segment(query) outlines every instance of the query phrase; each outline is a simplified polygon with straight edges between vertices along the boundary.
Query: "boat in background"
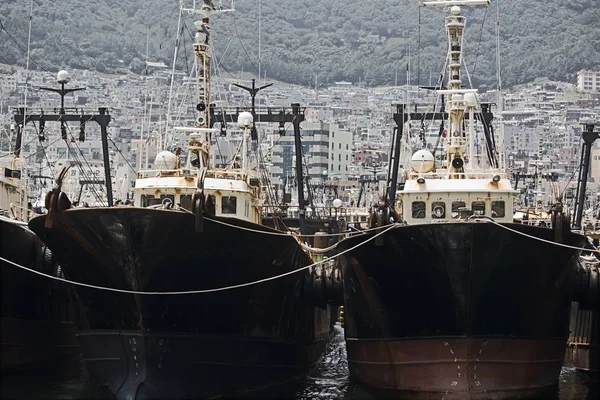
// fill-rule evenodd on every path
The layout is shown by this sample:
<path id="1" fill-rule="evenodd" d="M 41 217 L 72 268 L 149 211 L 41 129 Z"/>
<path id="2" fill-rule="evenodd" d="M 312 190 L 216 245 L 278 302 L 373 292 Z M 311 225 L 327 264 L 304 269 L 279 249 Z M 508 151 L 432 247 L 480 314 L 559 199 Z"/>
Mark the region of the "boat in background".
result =
<path id="1" fill-rule="evenodd" d="M 16 267 L 7 261 L 29 268 L 34 271 L 56 276 L 60 275 L 59 267 L 50 251 L 27 226 L 27 222 L 35 213 L 28 207 L 27 178 L 21 176 L 23 172 L 19 149 L 14 157 L 0 157 L 0 254 L 1 310 L 0 333 L 0 373 L 6 373 L 35 368 L 51 360 L 55 360 L 78 354 L 78 348 L 74 317 L 68 290 L 64 285 Z M 17 142 L 17 150 L 22 146 Z"/>
<path id="2" fill-rule="evenodd" d="M 423 149 L 412 154 L 412 170 L 406 171 L 404 187 L 396 193 L 394 182 L 390 187 L 388 206 L 383 205 L 375 217 L 385 232 L 379 237 L 341 256 L 347 350 L 351 379 L 387 397 L 418 399 L 508 399 L 543 398 L 557 387 L 568 338 L 573 279 L 585 237 L 571 232 L 568 219 L 562 212 L 562 203 L 554 204 L 551 227 L 513 223 L 513 203 L 517 195 L 503 169 L 495 147 L 490 105 L 480 104 L 475 89 L 462 89 L 461 73 L 465 19 L 460 6 L 489 5 L 487 0 L 423 2 L 424 6 L 445 6 L 450 11 L 445 23 L 448 40 L 447 65 L 447 88 L 438 91 L 446 100 L 444 113 L 409 113 L 406 107 L 400 105 L 402 121 L 433 119 L 437 115 L 447 121 L 446 128 L 440 130 L 445 151 L 442 165 L 437 165 L 433 154 Z M 375 235 L 375 231 L 345 239 L 338 244 L 338 250 L 346 250 Z M 475 139 L 479 127 L 481 141 Z M 399 165 L 396 153 L 393 165 Z"/>
<path id="3" fill-rule="evenodd" d="M 212 51 L 210 44 L 210 17 L 225 11 L 206 2 L 200 9 L 180 9 L 182 13 L 199 14 L 201 19 L 195 22 L 196 79 L 198 84 L 196 127 L 175 128 L 188 134 L 188 151 L 185 159 L 179 149 L 173 152 L 164 150 L 157 155 L 154 171 L 137 171 L 133 206 L 86 208 L 61 207 L 53 200 L 65 196 L 57 186 L 50 195 L 48 215 L 34 218 L 29 225 L 53 251 L 70 280 L 125 291 L 120 293 L 77 286 L 78 296 L 86 312 L 85 325 L 79 333 L 82 354 L 92 380 L 118 399 L 201 398 L 245 393 L 302 378 L 314 367 L 324 350 L 332 328 L 332 306 L 315 295 L 315 282 L 322 283 L 325 267 L 311 265 L 315 262 L 297 237 L 265 226 L 262 222 L 263 189 L 259 171 L 248 164 L 252 113 L 239 114 L 238 124 L 243 133 L 238 162 L 226 169 L 209 166 L 212 129 L 210 122 L 210 70 Z"/>

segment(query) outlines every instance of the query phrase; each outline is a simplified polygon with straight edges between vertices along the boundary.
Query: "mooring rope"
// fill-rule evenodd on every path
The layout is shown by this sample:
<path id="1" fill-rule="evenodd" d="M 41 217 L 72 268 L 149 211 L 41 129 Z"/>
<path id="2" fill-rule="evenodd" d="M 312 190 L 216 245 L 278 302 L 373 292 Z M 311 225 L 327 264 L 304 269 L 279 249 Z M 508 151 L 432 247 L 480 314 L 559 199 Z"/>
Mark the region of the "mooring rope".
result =
<path id="1" fill-rule="evenodd" d="M 362 230 L 358 230 L 353 232 L 343 232 L 331 234 L 323 233 L 319 234 L 307 235 L 296 234 L 292 232 L 274 232 L 258 230 L 256 229 L 243 227 L 232 224 L 214 219 L 208 217 L 204 217 L 206 220 L 226 226 L 251 232 L 263 234 L 267 235 L 280 236 L 293 236 L 305 238 L 313 237 L 320 237 L 341 236 L 347 234 L 354 234 L 365 233 L 381 229 L 381 227 L 371 228 L 366 229 Z"/>
<path id="2" fill-rule="evenodd" d="M 258 280 L 251 282 L 211 289 L 170 292 L 146 292 L 112 288 L 105 287 L 78 282 L 46 274 L 21 265 L 4 258 L 0 256 L 0 260 L 9 264 L 27 271 L 50 279 L 63 282 L 69 284 L 95 289 L 127 294 L 142 295 L 185 295 L 200 294 L 218 292 L 250 286 L 282 278 L 330 261 L 363 245 L 384 234 L 390 230 L 401 224 L 393 224 L 385 228 L 380 232 L 356 245 L 341 252 L 327 259 L 315 262 L 309 265 L 290 271 L 271 277 Z"/>
<path id="3" fill-rule="evenodd" d="M 536 240 L 546 243 L 558 246 L 572 249 L 576 250 L 587 251 L 591 252 L 600 253 L 600 251 L 593 249 L 586 248 L 582 248 L 561 243 L 556 242 L 531 235 L 519 231 L 503 225 L 499 223 L 494 220 L 485 218 L 486 219 L 477 219 L 477 221 L 481 221 L 491 223 L 511 232 Z"/>

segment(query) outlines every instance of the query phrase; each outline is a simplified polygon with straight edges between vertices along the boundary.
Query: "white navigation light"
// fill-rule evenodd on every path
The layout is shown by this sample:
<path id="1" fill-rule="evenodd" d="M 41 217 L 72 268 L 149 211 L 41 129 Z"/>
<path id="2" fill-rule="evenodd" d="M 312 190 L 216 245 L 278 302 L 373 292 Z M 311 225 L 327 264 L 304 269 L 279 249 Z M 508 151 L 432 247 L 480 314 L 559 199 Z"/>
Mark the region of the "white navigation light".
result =
<path id="1" fill-rule="evenodd" d="M 332 203 L 334 208 L 338 208 L 342 205 L 342 201 L 343 200 L 335 198 L 337 199 L 334 199 Z"/>
<path id="2" fill-rule="evenodd" d="M 177 168 L 177 156 L 171 152 L 167 151 L 162 151 L 157 154 L 155 161 L 155 166 L 157 170 L 173 170 Z"/>
<path id="3" fill-rule="evenodd" d="M 411 166 L 414 171 L 420 173 L 427 173 L 433 170 L 435 165 L 434 157 L 432 153 L 426 150 L 420 150 L 413 154 L 411 161 Z"/>
<path id="4" fill-rule="evenodd" d="M 70 79 L 69 74 L 68 72 L 64 70 L 60 70 L 57 74 L 57 79 L 58 83 L 63 84 L 64 84 L 68 83 Z"/>
<path id="5" fill-rule="evenodd" d="M 238 115 L 238 127 L 243 128 L 251 128 L 253 125 L 253 115 L 249 112 L 243 112 Z"/>

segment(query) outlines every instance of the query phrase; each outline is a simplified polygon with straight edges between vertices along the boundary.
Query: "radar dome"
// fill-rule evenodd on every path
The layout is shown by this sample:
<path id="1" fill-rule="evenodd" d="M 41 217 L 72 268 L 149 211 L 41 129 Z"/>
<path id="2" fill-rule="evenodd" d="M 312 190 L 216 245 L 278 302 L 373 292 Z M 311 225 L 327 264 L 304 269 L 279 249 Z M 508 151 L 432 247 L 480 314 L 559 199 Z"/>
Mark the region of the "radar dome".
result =
<path id="1" fill-rule="evenodd" d="M 156 169 L 161 170 L 173 170 L 177 168 L 177 159 L 178 159 L 176 155 L 168 151 L 162 151 L 157 154 L 155 161 L 155 165 Z"/>
<path id="2" fill-rule="evenodd" d="M 241 128 L 249 128 L 253 126 L 253 117 L 251 113 L 249 112 L 243 112 L 238 115 L 238 126 Z"/>
<path id="3" fill-rule="evenodd" d="M 70 79 L 69 74 L 68 72 L 64 70 L 60 70 L 57 74 L 57 79 L 58 83 L 62 83 L 60 84 L 67 83 Z"/>
<path id="4" fill-rule="evenodd" d="M 432 171 L 435 165 L 434 157 L 430 151 L 424 150 L 420 150 L 413 154 L 411 161 L 411 166 L 414 171 L 420 173 L 426 173 Z"/>
<path id="5" fill-rule="evenodd" d="M 343 200 L 335 198 L 337 199 L 334 199 L 332 203 L 335 208 L 339 208 L 342 204 L 342 201 Z"/>
<path id="6" fill-rule="evenodd" d="M 467 107 L 477 107 L 478 103 L 478 99 L 476 94 L 474 93 L 466 93 L 464 96 L 464 100 Z"/>

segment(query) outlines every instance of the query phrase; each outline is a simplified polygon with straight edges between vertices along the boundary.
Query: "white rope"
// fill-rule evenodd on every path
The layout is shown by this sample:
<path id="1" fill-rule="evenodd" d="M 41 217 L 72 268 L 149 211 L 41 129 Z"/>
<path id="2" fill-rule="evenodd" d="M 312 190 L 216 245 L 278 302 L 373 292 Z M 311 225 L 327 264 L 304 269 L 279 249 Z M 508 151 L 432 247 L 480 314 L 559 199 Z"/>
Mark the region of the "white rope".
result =
<path id="1" fill-rule="evenodd" d="M 600 251 L 592 249 L 578 247 L 560 243 L 536 237 L 537 236 L 530 235 L 508 227 L 501 224 L 493 220 L 489 219 L 478 219 L 478 221 L 482 221 L 492 223 L 502 228 L 517 234 L 536 240 L 550 244 L 558 246 L 577 250 L 593 252 L 600 253 Z"/>
<path id="2" fill-rule="evenodd" d="M 204 217 L 204 219 L 226 226 L 251 232 L 277 236 L 287 236 L 306 237 L 304 238 L 313 237 L 321 237 L 338 236 L 342 236 L 346 234 L 354 234 L 365 233 L 381 229 L 382 227 L 370 228 L 363 230 L 358 230 L 354 232 L 343 232 L 331 234 L 325 234 L 325 233 L 318 235 L 317 234 L 311 235 L 302 235 L 296 234 L 292 232 L 285 233 L 281 232 L 274 232 L 258 230 L 250 228 L 247 228 L 227 223 L 228 222 L 219 221 L 208 217 Z"/>
<path id="3" fill-rule="evenodd" d="M 128 294 L 141 295 L 185 295 L 211 293 L 235 289 L 254 285 L 278 279 L 313 267 L 330 261 L 365 244 L 399 225 L 394 223 L 382 231 L 362 242 L 327 259 L 275 276 L 251 282 L 235 285 L 225 287 L 201 290 L 184 291 L 176 292 L 145 292 L 103 287 L 69 280 L 63 278 L 57 277 L 40 272 L 21 265 L 1 257 L 0 260 L 29 272 L 55 280 L 79 286 L 95 289 Z"/>

